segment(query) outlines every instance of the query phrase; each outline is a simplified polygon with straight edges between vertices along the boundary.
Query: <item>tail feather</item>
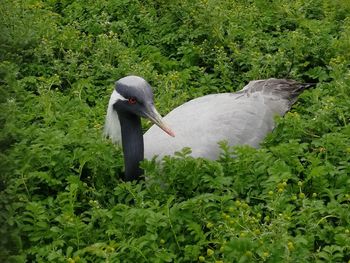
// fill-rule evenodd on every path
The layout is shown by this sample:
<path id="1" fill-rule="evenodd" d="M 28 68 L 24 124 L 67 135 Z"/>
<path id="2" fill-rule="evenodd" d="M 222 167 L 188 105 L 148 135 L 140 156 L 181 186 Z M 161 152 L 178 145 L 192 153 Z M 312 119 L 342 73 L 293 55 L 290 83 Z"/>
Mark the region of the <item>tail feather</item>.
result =
<path id="1" fill-rule="evenodd" d="M 274 96 L 278 98 L 284 99 L 289 101 L 290 105 L 294 104 L 296 102 L 297 98 L 303 91 L 316 85 L 316 83 L 299 83 L 296 81 L 288 79 L 276 79 L 273 78 L 269 79 L 252 81 L 243 89 L 250 93 L 257 92 L 262 92 L 267 95 Z"/>

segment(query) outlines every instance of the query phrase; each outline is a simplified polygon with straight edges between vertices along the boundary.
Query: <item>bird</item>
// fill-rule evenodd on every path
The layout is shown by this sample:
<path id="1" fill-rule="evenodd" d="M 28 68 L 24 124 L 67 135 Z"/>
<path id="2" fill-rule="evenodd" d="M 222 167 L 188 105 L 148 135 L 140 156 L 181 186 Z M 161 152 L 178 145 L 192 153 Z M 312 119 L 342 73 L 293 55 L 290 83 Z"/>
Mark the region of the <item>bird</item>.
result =
<path id="1" fill-rule="evenodd" d="M 139 163 L 145 159 L 162 158 L 188 147 L 192 150 L 190 156 L 214 160 L 219 158 L 221 149 L 218 142 L 226 141 L 229 146 L 246 145 L 257 148 L 269 132 L 273 130 L 275 125 L 274 120 L 276 116 L 282 116 L 289 111 L 301 92 L 315 84 L 311 83 L 302 83 L 289 79 L 278 79 L 274 78 L 250 81 L 242 90 L 232 93 L 220 93 L 207 95 L 193 99 L 175 108 L 162 119 L 154 104 L 154 98 L 150 84 L 142 77 L 131 75 L 117 80 L 109 100 L 105 122 L 104 134 L 111 139 L 113 143 L 121 145 L 123 149 L 124 159 L 125 181 L 139 180 L 143 173 Z M 141 124 L 141 117 L 149 119 L 154 125 L 143 135 Z"/>

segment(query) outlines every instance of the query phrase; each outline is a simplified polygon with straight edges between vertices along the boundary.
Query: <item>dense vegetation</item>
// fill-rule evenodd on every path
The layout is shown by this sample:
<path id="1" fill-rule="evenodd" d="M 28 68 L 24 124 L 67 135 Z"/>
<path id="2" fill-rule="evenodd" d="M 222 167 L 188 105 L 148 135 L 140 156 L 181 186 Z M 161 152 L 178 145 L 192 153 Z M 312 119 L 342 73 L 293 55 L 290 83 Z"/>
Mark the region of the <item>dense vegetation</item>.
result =
<path id="1" fill-rule="evenodd" d="M 350 1 L 338 0 L 220 0 L 142 0 L 75 0 L 2 0 L 0 7 L 0 86 L 1 163 L 0 200 L 0 262 L 257 262 L 350 262 Z M 217 162 L 190 158 L 186 149 L 172 158 L 165 158 L 162 168 L 152 160 L 142 163 L 148 180 L 138 183 L 121 182 L 123 167 L 122 151 L 101 136 L 106 106 L 115 80 L 129 74 L 137 74 L 148 80 L 154 89 L 157 106 L 162 114 L 190 99 L 204 94 L 238 90 L 250 80 L 272 77 L 292 78 L 304 82 L 318 82 L 316 89 L 304 92 L 289 114 L 276 120 L 279 125 L 258 150 L 245 147 L 231 149 L 222 142 L 222 157 Z M 145 129 L 150 126 L 148 122 L 143 122 Z"/>

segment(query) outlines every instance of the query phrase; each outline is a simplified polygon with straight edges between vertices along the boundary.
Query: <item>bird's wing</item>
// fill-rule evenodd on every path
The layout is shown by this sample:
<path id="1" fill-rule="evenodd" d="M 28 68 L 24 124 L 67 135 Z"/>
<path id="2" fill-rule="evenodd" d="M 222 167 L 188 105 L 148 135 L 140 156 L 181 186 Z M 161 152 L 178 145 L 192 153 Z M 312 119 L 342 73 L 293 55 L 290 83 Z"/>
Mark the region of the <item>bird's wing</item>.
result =
<path id="1" fill-rule="evenodd" d="M 160 157 L 167 155 L 172 155 L 175 151 L 179 151 L 186 147 L 192 148 L 192 156 L 197 157 L 202 157 L 210 159 L 217 159 L 220 152 L 218 142 L 225 140 L 231 145 L 240 145 L 245 144 L 257 147 L 269 131 L 273 130 L 274 122 L 274 116 L 285 108 L 285 101 L 272 97 L 266 96 L 261 92 L 252 92 L 243 91 L 236 93 L 226 93 L 209 95 L 192 100 L 180 106 L 169 113 L 164 119 L 174 131 L 176 135 L 173 139 L 162 132 L 158 127 L 153 126 L 144 134 L 145 152 L 145 158 L 151 158 L 156 155 Z"/>

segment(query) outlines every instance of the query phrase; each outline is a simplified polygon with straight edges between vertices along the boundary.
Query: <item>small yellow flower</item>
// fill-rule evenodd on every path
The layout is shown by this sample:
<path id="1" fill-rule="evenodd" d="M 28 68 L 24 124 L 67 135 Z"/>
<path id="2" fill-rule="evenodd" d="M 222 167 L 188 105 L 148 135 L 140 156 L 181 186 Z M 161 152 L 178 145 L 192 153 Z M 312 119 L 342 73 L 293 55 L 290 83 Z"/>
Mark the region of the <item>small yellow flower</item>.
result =
<path id="1" fill-rule="evenodd" d="M 209 257 L 213 255 L 214 253 L 214 251 L 212 249 L 208 248 L 207 250 L 207 254 Z"/>
<path id="2" fill-rule="evenodd" d="M 246 251 L 245 255 L 248 257 L 252 257 L 253 253 L 250 251 Z"/>
<path id="3" fill-rule="evenodd" d="M 198 260 L 201 262 L 205 262 L 205 257 L 203 256 L 199 256 Z"/>
<path id="4" fill-rule="evenodd" d="M 250 207 L 249 206 L 247 203 L 243 203 L 242 206 L 242 208 L 246 209 Z"/>
<path id="5" fill-rule="evenodd" d="M 230 218 L 230 216 L 225 213 L 223 213 L 223 218 L 226 220 Z"/>
<path id="6" fill-rule="evenodd" d="M 292 251 L 294 250 L 294 246 L 293 242 L 288 242 L 288 244 L 287 245 L 289 250 Z"/>
<path id="7" fill-rule="evenodd" d="M 206 224 L 206 227 L 210 229 L 211 228 L 213 227 L 213 223 L 209 222 Z"/>

